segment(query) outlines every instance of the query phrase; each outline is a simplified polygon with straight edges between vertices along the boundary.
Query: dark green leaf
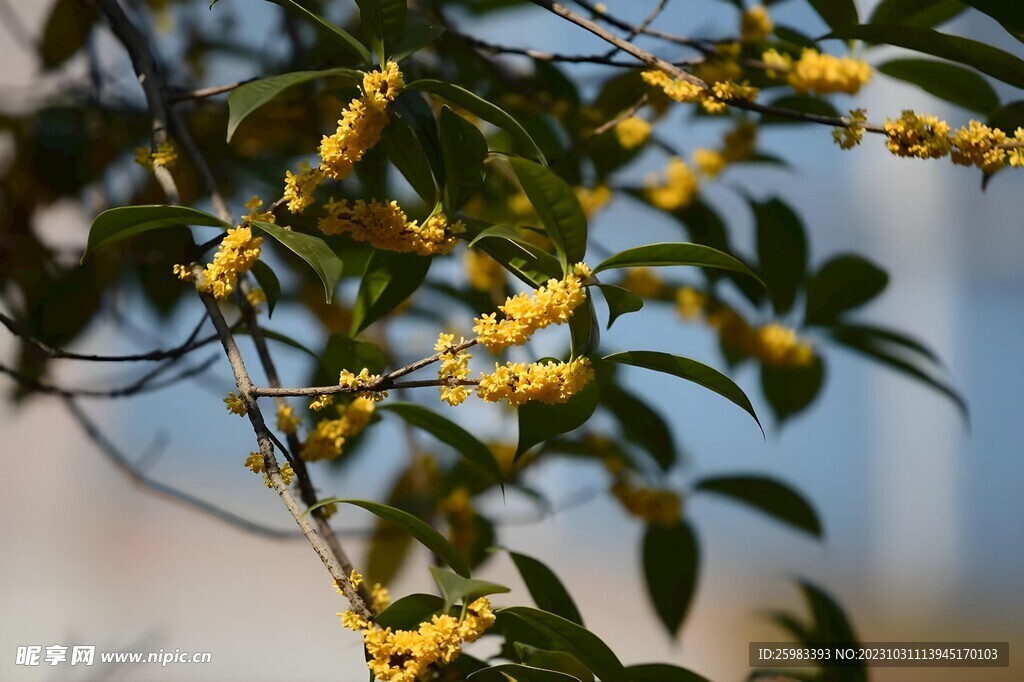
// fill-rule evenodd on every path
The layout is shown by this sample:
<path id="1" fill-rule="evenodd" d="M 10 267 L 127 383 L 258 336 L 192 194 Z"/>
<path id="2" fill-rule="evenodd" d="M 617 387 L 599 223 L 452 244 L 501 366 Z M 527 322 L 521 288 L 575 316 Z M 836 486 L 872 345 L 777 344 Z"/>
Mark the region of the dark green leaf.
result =
<path id="1" fill-rule="evenodd" d="M 776 313 L 785 314 L 791 309 L 798 291 L 806 276 L 808 252 L 805 229 L 798 215 L 784 202 L 778 199 L 772 199 L 764 203 L 752 202 L 756 223 L 758 254 L 762 276 L 765 282 Z"/>
<path id="2" fill-rule="evenodd" d="M 256 80 L 243 84 L 231 91 L 228 97 L 228 108 L 227 141 L 230 141 L 239 124 L 255 110 L 269 102 L 290 87 L 320 78 L 333 77 L 339 79 L 347 85 L 356 85 L 362 82 L 363 73 L 354 69 L 342 68 L 324 70 L 293 72 Z"/>
<path id="3" fill-rule="evenodd" d="M 343 333 L 335 332 L 329 336 L 323 352 L 320 356 L 321 371 L 316 374 L 313 385 L 337 385 L 339 373 L 344 369 L 358 374 L 364 368 L 375 374 L 382 372 L 387 363 L 384 351 L 374 343 L 357 340 Z"/>
<path id="4" fill-rule="evenodd" d="M 445 106 L 441 110 L 439 126 L 441 143 L 446 174 L 445 183 L 445 209 L 447 214 L 454 215 L 477 191 L 482 183 L 484 170 L 483 165 L 488 152 L 487 141 L 477 127 Z"/>
<path id="5" fill-rule="evenodd" d="M 727 376 L 708 366 L 688 358 L 666 353 L 651 351 L 625 351 L 606 356 L 603 361 L 625 364 L 670 374 L 698 384 L 728 399 L 752 416 L 760 427 L 760 422 L 751 403 L 742 390 Z"/>
<path id="6" fill-rule="evenodd" d="M 774 29 L 774 33 L 778 39 L 792 44 L 798 47 L 805 48 L 817 49 L 817 44 L 812 38 L 801 32 L 788 26 L 776 25 Z"/>
<path id="7" fill-rule="evenodd" d="M 891 77 L 916 85 L 934 96 L 970 110 L 989 115 L 1000 105 L 998 96 L 986 80 L 975 72 L 953 64 L 921 59 L 900 59 L 887 62 L 877 67 L 880 72 Z"/>
<path id="8" fill-rule="evenodd" d="M 320 361 L 320 356 L 306 346 L 286 335 L 263 327 L 262 330 L 263 336 L 267 339 L 286 345 L 302 352 L 308 355 L 315 360 Z M 233 332 L 236 336 L 243 335 L 241 336 L 250 335 L 250 332 L 245 328 L 241 328 Z"/>
<path id="9" fill-rule="evenodd" d="M 656 664 L 643 664 L 630 666 L 626 669 L 630 677 L 630 682 L 711 682 L 705 678 L 686 669 L 671 665 L 654 663 Z"/>
<path id="10" fill-rule="evenodd" d="M 820 539 L 823 535 L 823 530 L 817 513 L 800 493 L 782 482 L 763 476 L 752 475 L 750 476 L 723 476 L 703 479 L 697 482 L 695 490 L 723 495 L 753 507 L 782 522 Z"/>
<path id="11" fill-rule="evenodd" d="M 690 525 L 684 520 L 670 526 L 649 525 L 646 529 L 643 541 L 643 563 L 647 590 L 658 617 L 667 630 L 673 637 L 677 635 L 689 609 L 695 592 L 699 572 L 700 556 L 698 541 Z"/>
<path id="12" fill-rule="evenodd" d="M 815 355 L 810 363 L 804 366 L 776 366 L 769 364 L 762 364 L 761 377 L 764 394 L 778 422 L 782 424 L 790 417 L 807 408 L 819 394 L 824 382 L 824 364 L 821 358 Z"/>
<path id="13" fill-rule="evenodd" d="M 516 141 L 521 150 L 527 153 L 541 163 L 545 163 L 544 156 L 539 147 L 518 121 L 502 109 L 467 90 L 454 84 L 437 80 L 421 79 L 407 85 L 408 89 L 419 90 L 441 96 L 509 133 Z"/>
<path id="14" fill-rule="evenodd" d="M 374 622 L 382 628 L 402 629 L 406 630 L 415 629 L 423 622 L 428 621 L 431 615 L 444 610 L 444 600 L 440 597 L 430 594 L 412 594 L 401 598 L 390 605 L 374 618 Z"/>
<path id="15" fill-rule="evenodd" d="M 898 24 L 930 28 L 949 21 L 965 10 L 966 6 L 959 0 L 883 0 L 876 7 L 868 23 L 894 25 Z"/>
<path id="16" fill-rule="evenodd" d="M 188 207 L 168 205 L 139 205 L 113 208 L 104 211 L 95 218 L 90 229 L 86 250 L 82 260 L 102 246 L 151 230 L 169 227 L 185 227 L 189 225 L 213 226 L 227 228 L 227 224 L 212 215 Z"/>
<path id="17" fill-rule="evenodd" d="M 558 435 L 572 431 L 585 423 L 596 409 L 599 393 L 597 382 L 593 380 L 565 403 L 552 405 L 530 401 L 518 407 L 519 439 L 516 455 L 516 459 L 532 447 Z"/>
<path id="18" fill-rule="evenodd" d="M 322 238 L 284 228 L 271 223 L 257 221 L 249 224 L 265 232 L 308 263 L 320 278 L 323 284 L 327 303 L 332 301 L 334 291 L 342 275 L 343 263 Z"/>
<path id="19" fill-rule="evenodd" d="M 464 577 L 450 571 L 431 565 L 430 570 L 444 597 L 444 607 L 446 611 L 457 604 L 468 605 L 478 598 L 493 594 L 510 592 L 509 588 L 498 584 Z"/>
<path id="20" fill-rule="evenodd" d="M 540 609 L 557 615 L 582 626 L 583 620 L 571 596 L 561 581 L 553 571 L 540 561 L 524 554 L 509 551 L 510 556 L 521 576 L 533 600 Z"/>
<path id="21" fill-rule="evenodd" d="M 509 162 L 523 190 L 544 226 L 548 236 L 556 246 L 564 271 L 568 272 L 571 265 L 584 260 L 587 244 L 587 221 L 573 190 L 563 179 L 545 166 L 522 158 L 511 158 Z"/>
<path id="22" fill-rule="evenodd" d="M 88 37 L 99 15 L 94 5 L 77 0 L 59 0 L 52 5 L 38 45 L 39 56 L 45 69 L 53 69 L 63 64 L 85 46 Z M 5 28 L 9 31 L 21 30 L 20 26 L 9 24 L 5 21 Z"/>
<path id="23" fill-rule="evenodd" d="M 858 339 L 864 342 L 878 343 L 883 345 L 890 344 L 900 349 L 918 354 L 939 366 L 943 364 L 941 359 L 935 351 L 921 342 L 900 332 L 885 328 L 867 325 L 843 324 L 834 326 L 831 331 L 834 336 L 849 339 Z"/>
<path id="24" fill-rule="evenodd" d="M 267 0 L 285 8 L 293 10 L 310 21 L 325 33 L 335 39 L 354 55 L 360 58 L 362 62 L 368 65 L 372 62 L 371 54 L 361 42 L 349 33 L 335 26 L 316 14 L 312 12 L 293 0 Z"/>
<path id="25" fill-rule="evenodd" d="M 745 274 L 761 283 L 761 279 L 752 270 L 736 258 L 714 248 L 700 244 L 677 242 L 666 242 L 646 245 L 627 249 L 604 260 L 592 271 L 596 274 L 601 271 L 614 268 L 654 266 L 693 266 L 728 270 Z"/>
<path id="26" fill-rule="evenodd" d="M 271 318 L 278 299 L 281 292 L 281 288 L 279 280 L 273 270 L 261 260 L 257 260 L 253 265 L 252 269 L 252 273 L 255 278 L 258 285 L 263 291 L 266 298 L 268 309 L 268 318 Z"/>
<path id="27" fill-rule="evenodd" d="M 444 33 L 444 27 L 427 21 L 418 15 L 411 14 L 407 17 L 405 30 L 401 39 L 394 47 L 393 59 L 398 63 L 415 52 L 432 43 Z"/>
<path id="28" fill-rule="evenodd" d="M 826 325 L 834 322 L 846 311 L 862 306 L 880 294 L 888 284 L 888 274 L 875 264 L 860 256 L 850 254 L 837 256 L 829 260 L 813 275 L 807 286 L 805 322 L 811 325 Z"/>
<path id="29" fill-rule="evenodd" d="M 1024 32 L 1024 5 L 1018 2 L 1003 0 L 961 0 L 966 4 L 993 18 L 1005 27 L 1009 32 Z"/>
<path id="30" fill-rule="evenodd" d="M 646 402 L 612 382 L 607 382 L 602 385 L 601 402 L 616 418 L 626 440 L 646 450 L 654 459 L 661 469 L 667 471 L 676 462 L 677 456 L 674 440 L 670 429 L 664 418 Z"/>
<path id="31" fill-rule="evenodd" d="M 827 24 L 833 29 L 858 23 L 858 14 L 854 0 L 807 0 L 810 4 Z"/>
<path id="32" fill-rule="evenodd" d="M 563 673 L 571 676 L 581 682 L 595 682 L 594 674 L 576 658 L 567 652 L 542 650 L 517 643 L 516 647 L 523 663 L 532 667 Z"/>
<path id="33" fill-rule="evenodd" d="M 609 316 L 607 328 L 610 328 L 616 319 L 624 314 L 638 311 L 643 308 L 644 303 L 643 299 L 632 292 L 616 285 L 606 284 L 603 283 L 598 285 L 604 297 L 609 309 Z"/>
<path id="34" fill-rule="evenodd" d="M 574 311 L 568 322 L 571 339 L 571 357 L 587 356 L 595 352 L 600 344 L 600 329 L 593 300 L 588 296 L 585 302 L 578 306 Z"/>
<path id="35" fill-rule="evenodd" d="M 363 508 L 381 518 L 392 522 L 400 526 L 436 555 L 460 575 L 469 578 L 469 569 L 456 551 L 444 537 L 428 524 L 409 513 L 394 507 L 367 500 L 336 498 L 329 498 L 319 501 L 305 512 L 305 515 L 318 508 L 328 504 L 349 504 Z"/>
<path id="36" fill-rule="evenodd" d="M 945 34 L 929 29 L 909 26 L 860 25 L 843 27 L 830 34 L 825 38 L 859 39 L 874 43 L 884 43 L 928 54 L 966 65 L 1018 88 L 1024 88 L 1024 61 L 1011 54 L 984 43 L 956 36 Z"/>
<path id="37" fill-rule="evenodd" d="M 562 272 L 559 261 L 550 254 L 520 238 L 517 233 L 508 233 L 508 226 L 496 225 L 485 228 L 476 221 L 466 220 L 466 224 L 473 243 L 479 242 L 479 247 L 514 275 L 522 281 L 535 288 L 544 284 L 551 278 L 561 278 Z"/>
<path id="38" fill-rule="evenodd" d="M 361 27 L 377 54 L 380 64 L 385 64 L 387 56 L 403 35 L 405 29 L 407 9 L 407 0 L 355 0 L 360 10 Z"/>
<path id="39" fill-rule="evenodd" d="M 437 188 L 430 161 L 423 146 L 410 125 L 400 116 L 392 116 L 382 135 L 382 142 L 390 160 L 427 205 L 434 206 L 437 202 Z"/>
<path id="40" fill-rule="evenodd" d="M 396 412 L 406 423 L 426 431 L 438 439 L 454 448 L 470 462 L 495 482 L 500 483 L 501 479 L 500 468 L 491 451 L 487 446 L 452 421 L 422 406 L 407 402 L 390 402 L 383 405 L 378 409 Z"/>
<path id="41" fill-rule="evenodd" d="M 516 682 L 580 682 L 579 678 L 569 674 L 521 664 L 504 663 L 481 670 L 470 675 L 467 679 L 480 681 L 507 682 L 512 679 Z"/>
<path id="42" fill-rule="evenodd" d="M 375 250 L 368 261 L 360 285 L 352 320 L 352 335 L 358 334 L 371 324 L 393 310 L 404 301 L 418 288 L 425 278 L 431 263 L 431 258 L 416 255 L 380 250 Z"/>
<path id="43" fill-rule="evenodd" d="M 500 613 L 516 618 L 538 634 L 549 640 L 555 649 L 569 653 L 575 657 L 604 682 L 628 682 L 628 676 L 622 664 L 611 650 L 595 635 L 577 624 L 558 616 L 541 610 L 520 606 L 501 609 Z"/>

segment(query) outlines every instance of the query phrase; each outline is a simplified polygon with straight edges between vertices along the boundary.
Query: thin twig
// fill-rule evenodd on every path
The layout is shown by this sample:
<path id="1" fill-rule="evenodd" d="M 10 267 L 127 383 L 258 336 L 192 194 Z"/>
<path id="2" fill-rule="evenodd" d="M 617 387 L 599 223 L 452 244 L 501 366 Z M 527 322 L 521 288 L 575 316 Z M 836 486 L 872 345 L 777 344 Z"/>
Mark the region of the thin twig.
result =
<path id="1" fill-rule="evenodd" d="M 0 363 L 0 374 L 6 374 L 19 383 L 39 393 L 68 397 L 99 399 L 117 399 L 161 390 L 187 379 L 205 373 L 216 361 L 218 356 L 214 355 L 197 365 L 186 369 L 162 381 L 154 381 L 157 375 L 162 374 L 170 365 L 162 365 L 127 386 L 109 389 L 67 388 L 44 382 L 25 375 L 10 367 Z"/>

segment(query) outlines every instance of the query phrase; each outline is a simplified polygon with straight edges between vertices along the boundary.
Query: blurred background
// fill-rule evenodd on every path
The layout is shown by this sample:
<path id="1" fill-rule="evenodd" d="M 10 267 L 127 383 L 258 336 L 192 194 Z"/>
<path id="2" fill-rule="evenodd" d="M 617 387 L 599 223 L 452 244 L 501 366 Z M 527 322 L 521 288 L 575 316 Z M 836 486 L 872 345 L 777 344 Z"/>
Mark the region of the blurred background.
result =
<path id="1" fill-rule="evenodd" d="M 790 160 L 792 169 L 741 167 L 705 189 L 705 198 L 730 220 L 739 247 L 749 249 L 753 229 L 748 207 L 733 188 L 740 184 L 756 197 L 781 196 L 800 211 L 810 232 L 813 264 L 844 250 L 862 253 L 890 271 L 890 288 L 862 316 L 927 340 L 940 354 L 972 411 L 969 428 L 950 401 L 916 383 L 832 347 L 826 389 L 811 409 L 764 440 L 745 414 L 704 390 L 665 376 L 630 376 L 629 386 L 657 402 L 686 452 L 678 483 L 715 473 L 758 472 L 776 476 L 803 491 L 824 520 L 826 539 L 818 544 L 734 505 L 700 498 L 685 511 L 700 535 L 703 559 L 697 598 L 678 641 L 671 641 L 655 620 L 643 589 L 639 559 L 640 525 L 606 497 L 588 494 L 607 485 L 605 472 L 558 460 L 532 470 L 527 480 L 565 508 L 539 521 L 515 498 L 487 497 L 480 505 L 499 522 L 499 543 L 542 559 L 565 579 L 589 625 L 628 663 L 659 660 L 682 664 L 716 681 L 745 679 L 748 641 L 786 639 L 763 615 L 772 609 L 804 610 L 792 577 L 805 575 L 827 589 L 846 607 L 862 641 L 1011 641 L 1010 669 L 872 669 L 874 680 L 1023 680 L 1024 576 L 1024 364 L 1019 353 L 1024 332 L 1024 235 L 1019 176 L 1003 172 L 982 192 L 978 173 L 946 163 L 897 160 L 876 139 L 849 153 L 834 146 L 827 128 L 779 126 L 762 131 L 760 149 Z M 0 512 L 0 680 L 364 680 L 360 641 L 339 626 L 334 611 L 345 610 L 305 541 L 273 541 L 239 531 L 136 488 L 104 458 L 56 399 L 42 396 L 17 405 L 0 401 L 0 443 L 7 462 Z M 129 400 L 81 402 L 131 460 L 144 459 L 148 474 L 272 526 L 292 530 L 280 503 L 239 465 L 253 444 L 248 422 L 224 414 L 221 398 L 234 384 L 222 360 L 195 381 Z M 0 107 L 25 107 L 48 87 L 23 39 L 38 37 L 51 4 L 48 0 L 4 0 L 0 23 Z M 209 665 L 29 668 L 14 665 L 15 649 L 25 644 L 96 644 L 100 649 L 210 651 Z M 603 336 L 605 348 L 671 350 L 723 368 L 713 333 L 652 307 Z M 602 52 L 604 45 L 543 11 L 528 7 L 462 23 L 480 38 L 562 52 Z M 100 319 L 73 346 L 78 351 L 116 353 L 178 343 L 201 314 L 198 301 L 179 306 L 169 322 L 152 317 L 125 290 L 119 303 L 140 338 L 126 339 Z M 405 455 L 398 430 L 388 423 L 373 430 L 358 461 L 340 472 L 316 471 L 326 494 L 382 499 Z M 679 238 L 673 220 L 619 196 L 590 223 L 594 236 L 610 249 Z M 909 107 L 962 125 L 970 115 L 908 86 L 879 77 L 856 98 L 874 121 Z M 213 13 L 190 11 L 212 24 L 230 15 L 231 28 L 261 51 L 280 49 L 270 29 L 279 7 L 253 0 L 222 0 Z M 735 21 L 729 5 L 710 0 L 671 3 L 659 24 L 686 34 L 714 34 Z M 80 204 L 62 201 L 37 218 L 48 242 L 81 249 L 92 217 Z M 117 384 L 125 368 L 55 361 L 50 380 L 68 386 Z M 334 519 L 357 566 L 363 561 L 370 515 L 345 509 Z M 991 20 L 971 13 L 946 29 L 1020 52 Z M 271 326 L 316 346 L 323 333 L 309 315 L 281 309 Z M 685 150 L 713 135 L 706 121 L 663 122 L 658 132 Z M 508 559 L 499 554 L 478 575 L 514 587 L 504 604 L 530 599 Z M 775 20 L 822 34 L 826 28 L 803 2 L 773 6 Z M 390 587 L 393 596 L 432 589 L 424 553 Z M 129 64 L 108 35 L 97 46 L 110 68 L 123 73 L 122 91 L 139 98 Z M 283 350 L 278 365 L 287 385 L 303 382 L 309 369 L 302 355 Z M 225 59 L 207 74 L 209 85 L 255 75 L 240 60 Z M 430 349 L 435 331 L 411 325 L 399 329 L 411 355 Z M 648 2 L 609 0 L 609 10 L 637 21 L 649 12 Z M 750 367 L 733 377 L 767 415 Z M 515 439 L 481 411 L 478 422 L 493 440 Z M 641 158 L 627 173 L 639 178 L 665 163 L 657 156 Z M 72 60 L 59 78 L 85 78 L 85 63 Z M 9 359 L 17 344 L 0 332 L 0 358 Z M 596 67 L 572 69 L 585 83 Z M 0 135 L 0 164 L 9 142 Z"/>

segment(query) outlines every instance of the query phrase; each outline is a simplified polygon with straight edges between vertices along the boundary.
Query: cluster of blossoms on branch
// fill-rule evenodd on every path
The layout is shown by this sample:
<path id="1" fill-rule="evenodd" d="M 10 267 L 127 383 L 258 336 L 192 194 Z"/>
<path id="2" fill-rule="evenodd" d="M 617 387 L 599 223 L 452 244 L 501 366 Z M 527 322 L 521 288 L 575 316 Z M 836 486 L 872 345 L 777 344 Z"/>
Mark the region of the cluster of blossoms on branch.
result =
<path id="1" fill-rule="evenodd" d="M 785 78 L 786 82 L 797 92 L 802 94 L 811 93 L 820 95 L 836 93 L 855 94 L 870 81 L 873 72 L 871 67 L 865 62 L 845 57 L 838 57 L 809 48 L 804 48 L 799 59 L 794 60 L 791 55 L 780 53 L 774 49 L 763 52 L 762 59 L 767 68 L 767 76 L 774 78 Z"/>
<path id="2" fill-rule="evenodd" d="M 357 200 L 353 203 L 346 200 L 336 201 L 332 199 L 324 206 L 326 214 L 318 220 L 319 229 L 325 234 L 329 235 L 346 233 L 357 241 L 370 243 L 377 248 L 391 251 L 414 253 L 424 256 L 450 253 L 457 243 L 457 235 L 464 233 L 465 228 L 461 222 L 450 223 L 444 213 L 436 213 L 425 220 L 421 226 L 416 220 L 410 221 L 395 201 L 387 202 Z"/>
<path id="3" fill-rule="evenodd" d="M 207 265 L 198 278 L 197 289 L 203 293 L 208 293 L 217 299 L 225 299 L 234 291 L 239 275 L 248 271 L 259 257 L 263 238 L 253 236 L 251 228 L 242 226 L 229 229 L 220 244 L 212 262 Z M 186 265 L 176 264 L 173 268 L 174 274 L 187 282 L 193 279 L 192 267 Z"/>
<path id="4" fill-rule="evenodd" d="M 364 396 L 358 396 L 347 404 L 336 406 L 338 417 L 333 419 L 321 419 L 314 430 L 309 434 L 300 452 L 302 459 L 306 461 L 327 460 L 335 459 L 341 455 L 346 439 L 352 438 L 362 432 L 369 422 L 375 410 L 375 402 Z M 280 412 L 278 416 L 280 422 L 281 417 Z"/>
<path id="5" fill-rule="evenodd" d="M 173 143 L 168 141 L 157 145 L 155 150 L 145 147 L 139 147 L 135 149 L 135 162 L 144 168 L 151 169 L 158 167 L 168 168 L 174 164 L 178 157 L 177 150 Z"/>

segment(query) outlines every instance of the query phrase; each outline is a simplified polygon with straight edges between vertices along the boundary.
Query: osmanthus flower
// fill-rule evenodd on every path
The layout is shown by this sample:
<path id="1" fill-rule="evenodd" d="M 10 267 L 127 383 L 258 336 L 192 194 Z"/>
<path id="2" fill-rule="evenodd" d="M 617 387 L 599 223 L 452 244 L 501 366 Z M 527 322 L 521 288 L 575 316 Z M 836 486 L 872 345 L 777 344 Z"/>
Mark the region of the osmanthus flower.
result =
<path id="1" fill-rule="evenodd" d="M 584 214 L 588 219 L 607 205 L 612 197 L 612 190 L 607 186 L 602 184 L 590 189 L 580 186 L 574 187 L 573 190 Z"/>
<path id="2" fill-rule="evenodd" d="M 304 209 L 314 202 L 314 192 L 324 178 L 323 172 L 318 168 L 312 168 L 307 161 L 301 161 L 298 172 L 286 171 L 285 186 L 283 196 L 287 201 L 287 208 L 292 214 L 302 213 Z"/>
<path id="3" fill-rule="evenodd" d="M 475 320 L 473 331 L 478 337 L 479 342 L 494 354 L 512 345 L 521 345 L 536 331 L 552 324 L 561 324 L 568 321 L 574 309 L 585 300 L 584 279 L 590 275 L 589 267 L 582 263 L 577 265 L 561 280 L 549 279 L 547 283 L 531 293 L 524 292 L 509 298 L 498 310 L 505 316 L 499 321 L 495 313 L 485 314 Z"/>
<path id="4" fill-rule="evenodd" d="M 944 157 L 951 152 L 950 125 L 934 116 L 917 114 L 911 110 L 904 110 L 897 120 L 887 119 L 884 125 L 884 129 L 887 136 L 887 147 L 891 153 L 903 157 L 915 157 L 924 159 Z"/>
<path id="5" fill-rule="evenodd" d="M 276 412 L 276 425 L 278 430 L 287 434 L 296 433 L 301 423 L 301 418 L 295 414 L 293 408 L 286 403 L 283 402 L 278 405 Z"/>
<path id="6" fill-rule="evenodd" d="M 392 601 L 388 589 L 378 582 L 374 584 L 371 590 L 370 609 L 373 613 L 379 613 L 388 607 Z"/>
<path id="7" fill-rule="evenodd" d="M 704 294 L 689 287 L 681 287 L 676 290 L 675 299 L 677 313 L 683 318 L 689 320 L 697 320 L 703 313 L 707 302 L 707 298 Z"/>
<path id="8" fill-rule="evenodd" d="M 267 301 L 266 295 L 263 289 L 258 287 L 250 290 L 246 295 L 246 299 L 253 308 L 258 308 L 259 306 Z"/>
<path id="9" fill-rule="evenodd" d="M 649 85 L 660 89 L 670 98 L 678 102 L 686 103 L 699 102 L 707 112 L 713 114 L 725 112 L 728 101 L 751 101 L 756 99 L 758 92 L 757 88 L 744 84 L 740 84 L 730 80 L 713 82 L 706 88 L 679 78 L 673 78 L 661 70 L 653 69 L 642 72 L 642 79 Z"/>
<path id="10" fill-rule="evenodd" d="M 374 403 L 381 401 L 388 396 L 386 391 L 366 391 L 362 390 L 377 384 L 383 378 L 379 375 L 370 374 L 368 368 L 362 368 L 358 374 L 354 374 L 347 369 L 340 372 L 338 385 L 353 393 L 358 393 L 363 397 Z"/>
<path id="11" fill-rule="evenodd" d="M 174 164 L 178 157 L 176 148 L 173 143 L 168 141 L 160 144 L 154 150 L 144 147 L 138 147 L 135 151 L 135 162 L 145 168 L 163 167 L 168 168 Z"/>
<path id="12" fill-rule="evenodd" d="M 614 131 L 616 138 L 620 146 L 627 150 L 633 149 L 646 143 L 650 137 L 652 129 L 651 123 L 636 115 L 625 118 L 614 126 Z"/>
<path id="13" fill-rule="evenodd" d="M 628 513 L 651 524 L 665 526 L 673 525 L 681 519 L 681 500 L 678 494 L 669 490 L 647 487 L 637 487 L 633 485 L 623 477 L 619 477 L 611 488 L 612 495 L 617 498 Z"/>
<path id="14" fill-rule="evenodd" d="M 234 392 L 229 392 L 227 396 L 223 400 L 228 411 L 239 416 L 243 416 L 247 414 L 247 409 L 244 403 L 239 396 L 236 396 Z"/>
<path id="15" fill-rule="evenodd" d="M 849 111 L 848 124 L 845 128 L 838 127 L 833 130 L 833 137 L 836 143 L 843 149 L 850 149 L 860 144 L 862 140 L 865 130 L 866 118 L 866 111 L 863 109 L 855 109 Z"/>
<path id="16" fill-rule="evenodd" d="M 644 195 L 652 205 L 665 211 L 674 211 L 688 206 L 693 200 L 698 192 L 699 186 L 697 177 L 685 162 L 680 157 L 673 157 L 668 164 L 663 182 L 655 175 L 651 175 L 646 178 Z"/>
<path id="17" fill-rule="evenodd" d="M 244 224 L 257 221 L 262 222 L 276 223 L 276 217 L 272 211 L 260 211 L 264 204 L 263 200 L 257 195 L 253 195 L 251 199 L 244 204 L 246 209 L 250 212 L 242 217 L 242 223 Z"/>
<path id="18" fill-rule="evenodd" d="M 501 264 L 485 252 L 481 250 L 467 249 L 464 259 L 465 272 L 470 285 L 476 290 L 486 292 L 499 291 L 504 288 L 506 280 L 505 271 Z"/>
<path id="19" fill-rule="evenodd" d="M 766 66 L 769 77 L 784 77 L 789 85 L 798 93 L 830 94 L 837 93 L 856 94 L 872 78 L 873 70 L 866 62 L 844 57 L 838 57 L 809 48 L 804 48 L 799 59 L 794 60 L 792 56 L 773 49 L 763 52 L 762 59 Z"/>
<path id="20" fill-rule="evenodd" d="M 435 351 L 440 354 L 441 363 L 438 372 L 438 379 L 442 382 L 449 382 L 460 381 L 468 379 L 470 372 L 468 362 L 472 356 L 464 350 L 456 350 L 455 346 L 463 346 L 467 341 L 462 337 L 457 345 L 454 341 L 454 334 L 441 333 L 434 347 Z M 466 400 L 470 394 L 470 390 L 466 386 L 449 383 L 443 383 L 439 388 L 441 400 L 452 406 L 457 406 Z"/>
<path id="21" fill-rule="evenodd" d="M 346 440 L 357 435 L 363 431 L 369 422 L 375 410 L 375 404 L 370 398 L 359 396 L 346 405 L 337 407 L 338 418 L 320 420 L 313 431 L 309 434 L 300 452 L 301 458 L 306 461 L 333 460 L 341 455 Z"/>
<path id="22" fill-rule="evenodd" d="M 952 135 L 952 143 L 954 147 L 951 153 L 951 161 L 955 164 L 967 166 L 976 166 L 987 172 L 992 172 L 1006 165 L 1007 161 L 1007 150 L 999 146 L 1007 142 L 1008 137 L 1005 132 L 997 128 L 992 128 L 972 119 L 968 125 L 957 130 Z"/>
<path id="23" fill-rule="evenodd" d="M 292 465 L 288 462 L 287 462 L 280 466 L 279 471 L 285 486 L 289 486 L 293 480 L 295 475 Z M 264 486 L 268 488 L 274 487 L 268 474 L 264 471 Z"/>
<path id="24" fill-rule="evenodd" d="M 204 269 L 197 287 L 200 292 L 212 294 L 216 299 L 224 299 L 232 293 L 239 275 L 248 271 L 260 256 L 262 237 L 253 237 L 251 229 L 247 227 L 236 227 L 228 230 L 227 234 L 221 242 L 212 262 Z M 190 267 L 182 265 L 174 265 L 174 274 L 184 280 L 192 279 Z"/>
<path id="25" fill-rule="evenodd" d="M 644 267 L 627 268 L 624 278 L 619 282 L 620 286 L 643 298 L 657 298 L 663 296 L 670 288 L 660 279 L 652 268 Z"/>
<path id="26" fill-rule="evenodd" d="M 756 5 L 747 9 L 742 13 L 740 21 L 740 36 L 743 41 L 748 42 L 762 40 L 772 33 L 774 29 L 774 24 L 766 8 L 761 5 Z"/>
<path id="27" fill-rule="evenodd" d="M 777 323 L 772 323 L 756 329 L 757 340 L 753 354 L 765 365 L 794 367 L 805 366 L 811 362 L 814 356 L 813 349 L 810 344 L 800 338 L 793 329 Z"/>
<path id="28" fill-rule="evenodd" d="M 326 214 L 318 220 L 319 229 L 325 234 L 329 235 L 346 233 L 358 241 L 367 242 L 378 248 L 391 251 L 413 253 L 425 256 L 450 253 L 457 243 L 457 236 L 466 230 L 461 222 L 450 223 L 444 213 L 436 213 L 420 224 L 416 221 L 410 221 L 395 201 L 385 203 L 374 200 L 367 202 L 361 199 L 352 203 L 346 200 L 337 201 L 332 199 L 325 206 Z"/>
<path id="29" fill-rule="evenodd" d="M 244 466 L 255 474 L 263 473 L 264 477 L 264 485 L 269 488 L 273 486 L 266 472 L 264 459 L 262 454 L 255 452 L 251 452 L 245 461 Z M 285 463 L 278 469 L 285 485 L 290 485 L 294 477 L 294 471 L 290 463 Z"/>
<path id="30" fill-rule="evenodd" d="M 499 402 L 505 399 L 510 405 L 517 406 L 532 400 L 548 404 L 564 403 L 586 386 L 594 378 L 594 371 L 588 358 L 582 357 L 566 362 L 516 363 L 496 364 L 494 372 L 481 374 L 477 395 L 487 402 Z"/>
<path id="31" fill-rule="evenodd" d="M 723 171 L 728 164 L 727 160 L 723 153 L 715 149 L 701 148 L 696 148 L 693 153 L 693 160 L 694 164 L 700 173 L 709 178 L 715 178 Z"/>

